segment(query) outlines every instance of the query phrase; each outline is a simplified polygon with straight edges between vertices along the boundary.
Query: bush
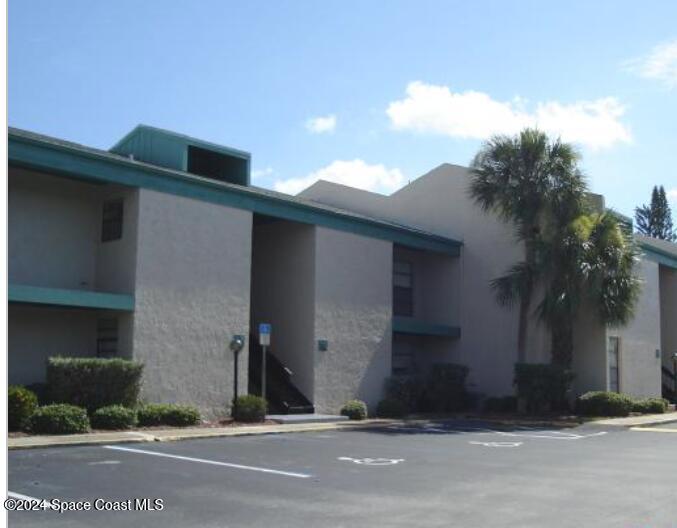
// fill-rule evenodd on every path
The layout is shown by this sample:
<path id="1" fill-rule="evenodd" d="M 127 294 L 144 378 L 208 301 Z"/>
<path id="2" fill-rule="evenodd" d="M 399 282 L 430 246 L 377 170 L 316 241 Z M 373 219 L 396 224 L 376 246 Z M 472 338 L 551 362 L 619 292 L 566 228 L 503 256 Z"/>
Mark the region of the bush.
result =
<path id="1" fill-rule="evenodd" d="M 628 416 L 633 407 L 633 402 L 631 398 L 623 394 L 612 392 L 596 391 L 586 393 L 578 398 L 576 406 L 578 413 L 587 416 Z"/>
<path id="2" fill-rule="evenodd" d="M 53 404 L 37 408 L 27 422 L 27 427 L 30 432 L 37 434 L 71 434 L 84 433 L 88 431 L 90 425 L 86 410 L 83 408 L 67 404 Z"/>
<path id="3" fill-rule="evenodd" d="M 239 422 L 261 422 L 265 420 L 265 416 L 267 412 L 267 403 L 265 399 L 261 397 L 253 395 L 244 395 L 238 397 L 235 401 L 232 410 L 233 419 Z"/>
<path id="4" fill-rule="evenodd" d="M 91 413 L 99 408 L 111 405 L 120 405 L 131 408 L 136 406 L 139 392 L 143 365 L 137 362 L 116 358 L 112 359 L 96 358 L 69 358 L 56 357 L 48 359 L 47 372 L 47 381 L 49 396 L 55 403 L 67 403 L 84 407 Z"/>
<path id="5" fill-rule="evenodd" d="M 465 387 L 465 383 L 469 370 L 466 366 L 450 363 L 433 365 L 427 383 L 427 394 L 426 396 L 433 411 L 444 412 L 451 412 L 461 410 L 467 407 L 468 403 L 468 394 Z"/>
<path id="6" fill-rule="evenodd" d="M 128 429 L 134 427 L 137 423 L 136 411 L 119 405 L 112 405 L 95 410 L 91 417 L 91 424 L 93 428 L 100 429 L 109 429 L 113 430 L 120 429 Z"/>
<path id="7" fill-rule="evenodd" d="M 419 410 L 424 396 L 424 390 L 423 385 L 418 378 L 410 377 L 388 377 L 385 383 L 385 400 L 397 400 L 404 408 L 406 413 Z"/>
<path id="8" fill-rule="evenodd" d="M 646 398 L 634 402 L 632 408 L 632 412 L 635 412 L 645 414 L 662 414 L 666 412 L 669 404 L 667 400 L 660 398 Z"/>
<path id="9" fill-rule="evenodd" d="M 485 411 L 490 412 L 500 413 L 517 412 L 517 398 L 513 396 L 505 396 L 501 397 L 492 397 L 485 399 L 484 406 Z"/>
<path id="10" fill-rule="evenodd" d="M 38 404 L 40 406 L 45 406 L 54 402 L 50 400 L 47 388 L 47 384 L 43 382 L 38 382 L 26 385 L 26 388 L 31 391 L 37 396 Z"/>
<path id="11" fill-rule="evenodd" d="M 366 404 L 362 401 L 358 400 L 350 400 L 344 404 L 340 411 L 340 414 L 347 417 L 352 420 L 362 420 L 367 418 L 367 408 Z"/>
<path id="12" fill-rule="evenodd" d="M 514 384 L 516 385 L 518 397 L 524 399 L 526 403 L 526 410 L 531 413 L 552 410 L 561 410 L 567 408 L 567 395 L 574 377 L 572 372 L 557 365 L 547 364 L 533 364 L 517 363 L 515 367 L 515 373 Z"/>
<path id="13" fill-rule="evenodd" d="M 138 409 L 137 414 L 139 426 L 152 426 L 163 425 L 183 427 L 197 424 L 200 420 L 200 414 L 197 408 L 188 405 L 168 404 L 146 404 Z"/>
<path id="14" fill-rule="evenodd" d="M 31 391 L 21 386 L 8 386 L 8 430 L 13 431 L 19 430 L 26 424 L 27 420 L 37 408 L 38 400 L 36 395 Z"/>
<path id="15" fill-rule="evenodd" d="M 407 415 L 408 412 L 406 407 L 403 402 L 398 399 L 390 398 L 385 398 L 378 403 L 376 412 L 377 416 L 385 418 L 400 418 Z"/>

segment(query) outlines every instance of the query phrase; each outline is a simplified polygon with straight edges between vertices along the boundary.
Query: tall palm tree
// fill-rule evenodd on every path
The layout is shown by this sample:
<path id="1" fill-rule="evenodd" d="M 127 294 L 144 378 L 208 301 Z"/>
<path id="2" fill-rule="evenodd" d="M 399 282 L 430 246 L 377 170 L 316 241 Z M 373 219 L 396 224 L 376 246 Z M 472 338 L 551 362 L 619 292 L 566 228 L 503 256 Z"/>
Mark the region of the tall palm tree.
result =
<path id="1" fill-rule="evenodd" d="M 585 183 L 577 164 L 579 156 L 573 147 L 558 140 L 550 142 L 546 134 L 535 129 L 525 129 L 517 137 L 495 136 L 484 145 L 475 157 L 471 165 L 472 179 L 470 194 L 483 210 L 495 212 L 501 219 L 514 225 L 517 239 L 524 244 L 524 260 L 512 266 L 505 275 L 492 281 L 491 285 L 500 304 L 511 305 L 519 300 L 518 353 L 518 362 L 525 362 L 529 319 L 534 288 L 543 270 L 541 259 L 544 242 L 543 234 L 551 223 L 559 223 L 559 217 L 570 217 L 579 212 L 581 197 L 585 189 Z"/>

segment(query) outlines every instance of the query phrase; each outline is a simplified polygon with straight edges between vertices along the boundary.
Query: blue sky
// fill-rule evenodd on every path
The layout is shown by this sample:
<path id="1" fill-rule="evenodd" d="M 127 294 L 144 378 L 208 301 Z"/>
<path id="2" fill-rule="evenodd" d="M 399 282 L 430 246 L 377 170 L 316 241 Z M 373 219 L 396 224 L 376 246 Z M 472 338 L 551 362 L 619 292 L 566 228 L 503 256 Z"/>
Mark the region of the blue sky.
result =
<path id="1" fill-rule="evenodd" d="M 671 193 L 673 208 L 677 210 L 677 169 L 673 160 L 677 145 L 677 3 L 668 1 L 588 1 L 559 3 L 538 1 L 308 1 L 151 1 L 9 0 L 9 124 L 106 149 L 138 123 L 155 125 L 252 152 L 255 184 L 293 193 L 319 177 L 388 193 L 443 162 L 467 165 L 485 137 L 535 124 L 581 146 L 583 168 L 593 190 L 607 195 L 607 204 L 626 214 L 649 198 L 652 185 L 663 184 Z"/>

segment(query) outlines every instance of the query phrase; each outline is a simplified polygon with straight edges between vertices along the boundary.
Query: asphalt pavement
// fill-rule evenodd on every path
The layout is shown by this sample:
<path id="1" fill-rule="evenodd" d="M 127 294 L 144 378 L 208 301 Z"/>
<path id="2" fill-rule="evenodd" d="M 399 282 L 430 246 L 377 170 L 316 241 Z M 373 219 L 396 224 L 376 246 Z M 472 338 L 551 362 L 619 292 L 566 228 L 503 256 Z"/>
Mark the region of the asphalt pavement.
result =
<path id="1" fill-rule="evenodd" d="M 632 527 L 677 528 L 677 434 L 588 425 L 570 429 L 549 429 L 503 426 L 474 422 L 452 421 L 364 430 L 315 432 L 163 442 L 23 450 L 8 452 L 10 500 L 37 510 L 10 512 L 9 526 L 264 527 L 525 527 Z M 86 511 L 55 511 L 78 507 Z"/>

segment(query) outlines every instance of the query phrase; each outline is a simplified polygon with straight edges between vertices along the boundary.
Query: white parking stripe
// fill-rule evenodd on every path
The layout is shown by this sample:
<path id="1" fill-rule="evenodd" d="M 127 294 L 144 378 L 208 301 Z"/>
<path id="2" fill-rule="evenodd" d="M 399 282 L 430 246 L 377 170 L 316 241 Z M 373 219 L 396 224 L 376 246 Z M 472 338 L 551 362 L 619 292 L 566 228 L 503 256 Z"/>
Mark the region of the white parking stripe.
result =
<path id="1" fill-rule="evenodd" d="M 36 501 L 40 501 L 42 499 L 37 499 L 37 498 L 9 491 L 8 490 L 7 494 L 8 498 L 12 498 L 20 500 Z"/>
<path id="2" fill-rule="evenodd" d="M 174 459 L 219 466 L 265 473 L 291 477 L 300 478 L 310 478 L 313 476 L 308 474 L 289 472 L 265 468 L 230 463 L 204 459 L 183 456 L 158 452 L 111 445 L 105 445 L 104 448 L 109 449 L 134 453 L 143 454 Z"/>

